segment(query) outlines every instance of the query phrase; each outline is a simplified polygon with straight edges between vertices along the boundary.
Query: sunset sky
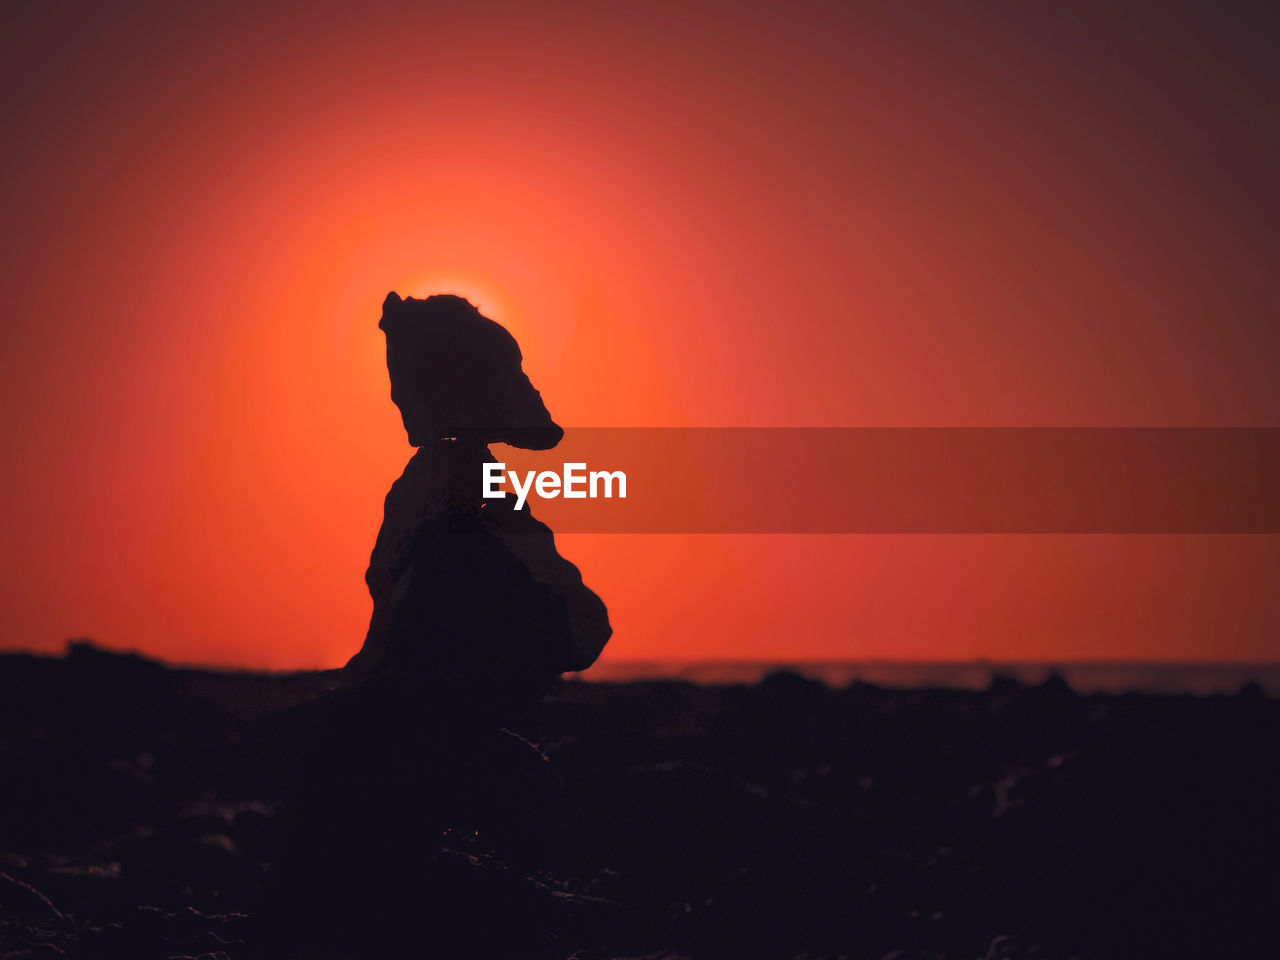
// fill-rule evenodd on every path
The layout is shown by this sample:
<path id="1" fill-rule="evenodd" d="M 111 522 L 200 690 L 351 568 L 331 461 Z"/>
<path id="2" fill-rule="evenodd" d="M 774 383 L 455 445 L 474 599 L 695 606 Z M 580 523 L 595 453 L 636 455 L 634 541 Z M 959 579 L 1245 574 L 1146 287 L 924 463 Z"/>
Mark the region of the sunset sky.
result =
<path id="1" fill-rule="evenodd" d="M 411 453 L 389 393 L 378 314 L 385 294 L 462 293 L 518 337 L 531 378 L 559 423 L 572 426 L 1280 426 L 1279 230 L 1280 76 L 1273 63 L 1277 13 L 1205 4 L 469 3 L 154 4 L 9 3 L 0 8 L 0 153 L 3 460 L 0 482 L 0 646 L 53 651 L 74 635 L 179 661 L 280 668 L 338 666 L 361 645 L 371 606 L 363 579 L 386 491 Z M 711 536 L 578 534 L 557 541 L 611 608 L 611 658 L 1276 659 L 1280 649 L 1280 536 Z"/>

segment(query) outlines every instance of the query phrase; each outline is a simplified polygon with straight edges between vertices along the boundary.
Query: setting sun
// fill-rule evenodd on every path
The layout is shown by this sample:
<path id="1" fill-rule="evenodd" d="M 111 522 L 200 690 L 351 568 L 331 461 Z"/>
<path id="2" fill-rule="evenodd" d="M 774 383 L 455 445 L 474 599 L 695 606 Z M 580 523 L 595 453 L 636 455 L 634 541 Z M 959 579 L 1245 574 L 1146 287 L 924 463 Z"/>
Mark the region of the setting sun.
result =
<path id="1" fill-rule="evenodd" d="M 514 6 L 493 19 L 461 9 L 422 20 L 404 8 L 356 19 L 315 15 L 303 34 L 286 14 L 191 12 L 133 40 L 120 22 L 81 34 L 34 26 L 24 43 L 76 82 L 38 80 L 13 104 L 8 213 L 14 237 L 3 262 L 11 308 L 2 399 L 12 428 L 5 451 L 3 625 L 8 644 L 50 651 L 75 634 L 180 660 L 281 667 L 339 665 L 358 644 L 370 612 L 362 581 L 386 489 L 411 453 L 389 393 L 378 313 L 385 294 L 459 293 L 512 332 L 548 409 L 564 426 L 1240 426 L 1276 421 L 1269 227 L 1236 171 L 1209 142 L 1255 143 L 1259 95 L 1233 78 L 1193 87 L 1173 111 L 1160 86 L 1127 83 L 1142 63 L 1157 79 L 1171 68 L 1151 50 L 1109 51 L 1095 65 L 1113 108 L 1086 96 L 1069 66 L 1075 28 L 1014 42 L 1022 25 L 921 24 L 887 10 L 862 19 L 818 4 L 801 14 L 714 6 L 656 33 L 623 11 L 546 18 Z M 1269 580 L 1278 550 L 1272 538 L 1026 540 L 973 537 L 673 538 L 562 536 L 562 543 L 615 612 L 614 658 L 1261 657 L 1271 649 L 1280 614 Z M 1210 652 L 1195 638 L 1224 626 L 1233 639 Z M 133 52 L 128 69 L 102 60 L 122 43 Z M 854 71 L 840 42 L 865 51 Z M 918 602 L 941 590 L 952 606 Z"/>

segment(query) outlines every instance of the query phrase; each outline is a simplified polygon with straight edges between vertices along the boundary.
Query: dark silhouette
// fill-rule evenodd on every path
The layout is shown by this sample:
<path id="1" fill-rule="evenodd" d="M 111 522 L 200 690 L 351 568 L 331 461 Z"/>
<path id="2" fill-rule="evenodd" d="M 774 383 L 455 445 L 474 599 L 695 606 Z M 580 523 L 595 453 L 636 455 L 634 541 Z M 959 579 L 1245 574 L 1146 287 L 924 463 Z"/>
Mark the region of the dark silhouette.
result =
<path id="1" fill-rule="evenodd" d="M 564 960 L 594 958 L 984 957 L 1023 960 L 1262 957 L 1274 954 L 1280 805 L 1280 702 L 1249 686 L 1234 697 L 1081 693 L 1005 679 L 984 690 L 890 690 L 859 683 L 840 690 L 784 673 L 753 685 L 703 686 L 678 681 L 557 684 L 542 711 L 538 739 L 564 779 L 565 827 L 546 866 L 532 870 L 466 829 L 435 830 L 429 813 L 462 770 L 415 764 L 397 723 L 409 710 L 365 682 L 321 703 L 357 722 L 350 737 L 307 706 L 333 675 L 253 675 L 181 670 L 80 645 L 65 658 L 0 655 L 0 956 L 102 958 L 228 957 L 232 960 L 425 956 Z M 331 820 L 313 822 L 303 850 L 315 867 L 308 875 L 290 833 L 299 815 L 276 807 L 288 745 L 309 737 L 331 762 Z M 546 764 L 509 737 L 494 798 L 518 812 Z M 331 759 L 363 740 L 367 760 Z M 351 798 L 364 775 L 372 778 L 362 804 Z"/>
<path id="2" fill-rule="evenodd" d="M 420 865 L 439 856 L 446 836 L 463 836 L 512 864 L 536 865 L 556 840 L 561 803 L 558 777 L 527 737 L 537 721 L 536 708 L 559 674 L 590 667 L 611 635 L 605 604 L 584 585 L 577 568 L 558 554 L 551 531 L 511 501 L 482 499 L 482 464 L 491 461 L 489 442 L 548 450 L 563 437 L 521 367 L 521 354 L 512 335 L 461 297 L 445 296 L 403 300 L 393 292 L 385 299 L 380 327 L 385 333 L 392 395 L 416 452 L 390 490 L 366 577 L 374 607 L 364 645 L 343 670 L 343 689 L 300 712 L 297 763 L 283 811 L 283 844 L 274 869 L 277 929 L 327 939 L 357 933 L 367 949 L 367 930 L 378 929 L 396 942 L 407 934 L 397 923 L 426 899 L 454 919 L 486 906 L 489 895 L 453 900 L 454 882 Z"/>
<path id="3" fill-rule="evenodd" d="M 410 443 L 419 448 L 386 497 L 384 518 L 366 577 L 375 606 L 364 645 L 343 674 L 349 683 L 385 670 L 401 672 L 456 708 L 473 714 L 483 706 L 497 717 L 539 695 L 553 677 L 591 666 L 611 634 L 604 603 L 584 585 L 576 567 L 558 555 L 551 531 L 526 510 L 514 511 L 511 499 L 481 500 L 481 465 L 494 461 L 486 445 L 497 441 L 532 450 L 553 448 L 563 435 L 521 368 L 521 354 L 512 335 L 461 297 L 448 296 L 403 300 L 393 292 L 385 299 L 380 327 L 385 331 L 393 401 L 399 406 Z"/>

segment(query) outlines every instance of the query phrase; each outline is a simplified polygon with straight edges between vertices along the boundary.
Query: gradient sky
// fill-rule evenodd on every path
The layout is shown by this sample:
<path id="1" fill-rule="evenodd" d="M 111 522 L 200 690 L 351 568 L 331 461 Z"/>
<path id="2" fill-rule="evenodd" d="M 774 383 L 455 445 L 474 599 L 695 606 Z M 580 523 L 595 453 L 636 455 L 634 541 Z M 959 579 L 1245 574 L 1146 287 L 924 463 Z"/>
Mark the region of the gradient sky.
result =
<path id="1" fill-rule="evenodd" d="M 512 3 L 5 4 L 0 10 L 0 153 L 3 461 L 0 477 L 0 645 L 48 651 L 76 634 L 182 661 L 276 667 L 337 666 L 360 646 L 371 606 L 362 579 L 388 487 L 410 453 L 388 391 L 378 313 L 384 294 L 463 293 L 514 332 L 551 412 L 566 426 L 1185 426 L 1280 425 L 1277 235 L 1280 227 L 1277 14 L 1215 4 Z M 558 541 L 609 604 L 616 632 L 608 657 L 1275 659 L 1280 648 L 1280 537 L 935 536 L 711 537 L 575 535 Z"/>

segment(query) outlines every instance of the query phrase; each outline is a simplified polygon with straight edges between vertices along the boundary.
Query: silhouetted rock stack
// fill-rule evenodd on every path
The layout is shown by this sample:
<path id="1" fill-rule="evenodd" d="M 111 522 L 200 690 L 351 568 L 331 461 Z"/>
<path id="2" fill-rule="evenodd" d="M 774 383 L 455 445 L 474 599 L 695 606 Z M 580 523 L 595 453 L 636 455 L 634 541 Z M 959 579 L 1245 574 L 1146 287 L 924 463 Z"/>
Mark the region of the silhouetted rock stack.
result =
<path id="1" fill-rule="evenodd" d="M 490 701 L 499 709 L 565 671 L 586 669 L 598 656 L 611 633 L 604 604 L 583 583 L 577 568 L 557 554 L 552 533 L 526 510 L 515 511 L 510 500 L 481 499 L 482 464 L 494 461 L 486 446 L 495 441 L 533 450 L 554 447 L 563 435 L 521 369 L 521 356 L 512 336 L 461 298 L 447 296 L 402 300 L 394 292 L 386 298 L 381 326 L 386 333 L 393 399 L 399 406 L 411 444 L 420 447 L 386 497 L 383 520 L 366 577 L 375 607 L 364 646 L 345 668 L 349 683 L 383 670 L 398 670 L 431 687 L 433 694 L 466 702 L 451 705 L 469 711 L 480 701 Z"/>
<path id="2" fill-rule="evenodd" d="M 469 912 L 459 901 L 455 861 L 443 875 L 438 869 L 443 837 L 472 837 L 510 862 L 531 862 L 554 835 L 559 806 L 559 781 L 540 752 L 521 736 L 543 696 L 560 674 L 590 667 L 611 635 L 606 607 L 556 549 L 551 530 L 509 500 L 483 500 L 481 478 L 492 441 L 533 449 L 553 448 L 563 436 L 521 368 L 521 354 L 511 335 L 458 296 L 403 300 L 393 292 L 382 309 L 393 400 L 400 409 L 410 443 L 419 448 L 386 496 L 383 522 L 365 576 L 375 605 L 364 645 L 344 670 L 344 689 L 308 709 L 298 727 L 298 769 L 285 809 L 283 854 L 275 875 L 279 913 L 291 928 L 341 933 L 344 918 L 355 916 L 354 928 L 367 932 L 371 915 L 403 916 L 411 904 L 456 918 Z"/>

